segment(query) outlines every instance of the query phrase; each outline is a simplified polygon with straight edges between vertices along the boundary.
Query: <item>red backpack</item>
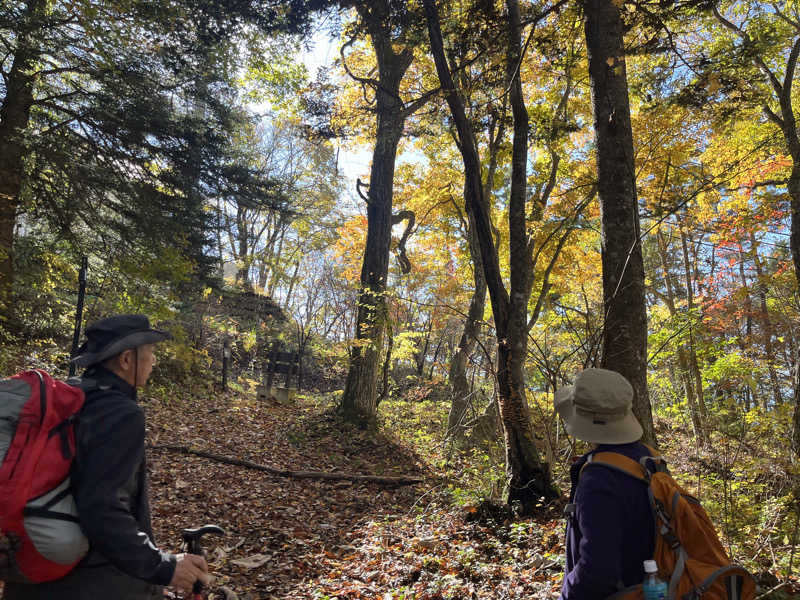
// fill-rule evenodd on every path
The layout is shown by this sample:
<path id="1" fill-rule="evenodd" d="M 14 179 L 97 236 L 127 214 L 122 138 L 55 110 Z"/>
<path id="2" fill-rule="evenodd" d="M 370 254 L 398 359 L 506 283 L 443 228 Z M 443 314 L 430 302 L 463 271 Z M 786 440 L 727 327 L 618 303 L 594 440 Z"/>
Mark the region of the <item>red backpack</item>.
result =
<path id="1" fill-rule="evenodd" d="M 88 542 L 79 527 L 76 508 L 70 485 L 70 467 L 76 453 L 75 422 L 84 402 L 84 392 L 79 388 L 54 379 L 44 371 L 30 370 L 0 381 L 0 580 L 30 583 L 47 581 L 63 577 L 81 560 L 88 550 Z"/>

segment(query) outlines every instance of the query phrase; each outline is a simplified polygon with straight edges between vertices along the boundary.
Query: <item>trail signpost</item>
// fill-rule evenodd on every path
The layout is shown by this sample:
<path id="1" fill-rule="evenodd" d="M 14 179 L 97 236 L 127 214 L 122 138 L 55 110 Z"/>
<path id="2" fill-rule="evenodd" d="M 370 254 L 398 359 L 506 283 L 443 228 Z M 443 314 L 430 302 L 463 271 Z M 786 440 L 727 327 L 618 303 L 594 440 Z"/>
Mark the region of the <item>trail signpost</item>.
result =
<path id="1" fill-rule="evenodd" d="M 284 352 L 279 350 L 279 343 L 275 341 L 272 345 L 264 372 L 265 378 L 263 385 L 259 387 L 258 396 L 259 400 L 275 397 L 276 399 L 286 401 L 289 397 L 289 390 L 293 376 L 297 376 L 296 385 L 298 390 L 300 387 L 300 356 L 298 352 Z M 285 374 L 285 381 L 283 387 L 274 387 L 275 379 L 275 374 Z"/>

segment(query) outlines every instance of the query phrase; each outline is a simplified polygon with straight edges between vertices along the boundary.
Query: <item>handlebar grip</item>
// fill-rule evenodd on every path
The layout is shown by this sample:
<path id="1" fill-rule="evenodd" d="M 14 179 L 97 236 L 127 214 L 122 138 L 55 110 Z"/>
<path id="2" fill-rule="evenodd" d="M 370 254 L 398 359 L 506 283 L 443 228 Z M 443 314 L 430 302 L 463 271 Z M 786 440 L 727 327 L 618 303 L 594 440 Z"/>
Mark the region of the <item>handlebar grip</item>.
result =
<path id="1" fill-rule="evenodd" d="M 196 539 L 200 539 L 204 534 L 213 533 L 221 535 L 225 535 L 225 530 L 216 525 L 206 525 L 201 527 L 192 529 L 184 529 L 182 532 L 182 537 L 184 541 L 188 542 Z"/>
<path id="2" fill-rule="evenodd" d="M 186 549 L 189 553 L 201 555 L 202 551 L 200 544 L 200 540 L 203 535 L 211 533 L 222 535 L 226 533 L 224 529 L 216 525 L 206 525 L 201 527 L 192 529 L 184 529 L 182 532 L 182 539 L 186 545 Z M 199 579 L 193 584 L 192 593 L 193 600 L 202 600 L 202 591 L 204 587 L 203 583 Z"/>

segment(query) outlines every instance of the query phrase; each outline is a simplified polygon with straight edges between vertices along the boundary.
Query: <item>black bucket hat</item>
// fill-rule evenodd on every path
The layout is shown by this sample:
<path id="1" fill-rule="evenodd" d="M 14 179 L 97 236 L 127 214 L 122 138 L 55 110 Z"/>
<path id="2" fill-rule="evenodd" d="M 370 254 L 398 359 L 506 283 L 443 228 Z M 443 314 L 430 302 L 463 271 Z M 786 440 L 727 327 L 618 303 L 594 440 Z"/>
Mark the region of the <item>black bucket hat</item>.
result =
<path id="1" fill-rule="evenodd" d="M 87 367 L 100 363 L 129 349 L 136 348 L 140 346 L 172 339 L 172 335 L 167 332 L 151 328 L 148 318 L 143 315 L 132 314 L 109 317 L 95 322 L 86 329 L 86 342 L 78 349 L 79 354 L 71 361 L 80 367 Z"/>

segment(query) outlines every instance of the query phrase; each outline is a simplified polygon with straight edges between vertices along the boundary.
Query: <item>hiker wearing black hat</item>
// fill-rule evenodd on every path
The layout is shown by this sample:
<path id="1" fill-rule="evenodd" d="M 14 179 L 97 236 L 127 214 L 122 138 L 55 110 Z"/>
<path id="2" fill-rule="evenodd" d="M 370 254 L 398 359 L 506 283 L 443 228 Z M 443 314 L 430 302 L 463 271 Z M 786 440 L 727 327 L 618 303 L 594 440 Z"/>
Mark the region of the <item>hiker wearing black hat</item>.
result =
<path id="1" fill-rule="evenodd" d="M 77 455 L 72 467 L 71 478 L 81 528 L 90 542 L 90 550 L 84 560 L 64 578 L 55 581 L 37 584 L 7 584 L 4 597 L 8 600 L 149 600 L 163 597 L 163 586 L 172 586 L 190 593 L 196 580 L 209 584 L 206 561 L 200 556 L 171 554 L 158 549 L 153 540 L 147 489 L 147 478 L 144 449 L 145 431 L 144 413 L 136 401 L 136 390 L 146 384 L 155 363 L 154 344 L 172 337 L 168 333 L 151 328 L 147 317 L 139 315 L 120 315 L 101 320 L 86 328 L 86 340 L 73 362 L 86 368 L 82 381 L 86 399 L 77 427 Z"/>
<path id="2" fill-rule="evenodd" d="M 640 441 L 643 431 L 631 409 L 633 396 L 632 386 L 623 376 L 610 370 L 591 368 L 578 373 L 574 385 L 561 388 L 555 395 L 555 408 L 562 418 L 568 433 L 593 445 L 593 449 L 576 460 L 570 470 L 572 488 L 567 508 L 566 567 L 561 596 L 561 600 L 600 600 L 627 586 L 641 583 L 643 561 L 652 558 L 655 544 L 655 528 L 646 487 L 626 474 L 609 468 L 582 469 L 596 452 L 615 452 L 637 461 L 651 453 Z"/>

